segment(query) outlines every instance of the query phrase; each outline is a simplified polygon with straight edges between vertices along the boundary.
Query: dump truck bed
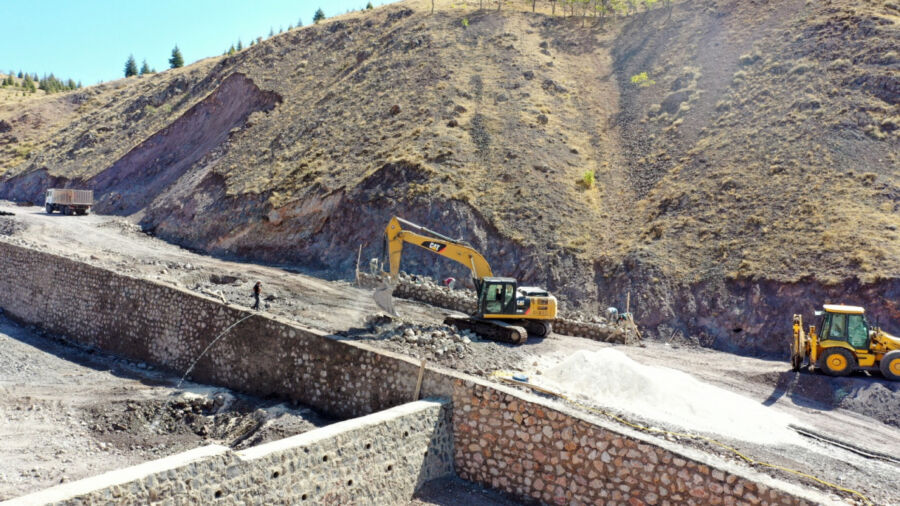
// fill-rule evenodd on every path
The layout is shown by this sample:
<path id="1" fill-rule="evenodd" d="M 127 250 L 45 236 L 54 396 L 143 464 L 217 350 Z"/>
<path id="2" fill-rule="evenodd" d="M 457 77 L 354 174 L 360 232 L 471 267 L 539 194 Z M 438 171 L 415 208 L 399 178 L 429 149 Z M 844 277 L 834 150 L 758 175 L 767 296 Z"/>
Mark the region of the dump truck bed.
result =
<path id="1" fill-rule="evenodd" d="M 46 197 L 47 203 L 66 205 L 84 205 L 89 206 L 93 205 L 93 190 L 61 189 L 48 189 Z"/>

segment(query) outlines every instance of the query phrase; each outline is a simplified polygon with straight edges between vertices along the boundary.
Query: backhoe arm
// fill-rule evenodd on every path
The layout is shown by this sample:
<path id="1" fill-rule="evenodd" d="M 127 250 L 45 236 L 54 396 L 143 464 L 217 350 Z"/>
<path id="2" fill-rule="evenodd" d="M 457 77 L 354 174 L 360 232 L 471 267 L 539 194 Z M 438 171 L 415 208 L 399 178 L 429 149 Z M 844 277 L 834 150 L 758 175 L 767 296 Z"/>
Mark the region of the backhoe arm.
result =
<path id="1" fill-rule="evenodd" d="M 471 270 L 473 278 L 479 280 L 485 277 L 492 276 L 491 268 L 483 256 L 469 245 L 463 242 L 455 240 L 428 229 L 393 216 L 385 229 L 387 248 L 389 253 L 390 273 L 391 278 L 396 279 L 399 271 L 403 247 L 403 243 L 410 243 L 457 262 L 465 266 Z"/>

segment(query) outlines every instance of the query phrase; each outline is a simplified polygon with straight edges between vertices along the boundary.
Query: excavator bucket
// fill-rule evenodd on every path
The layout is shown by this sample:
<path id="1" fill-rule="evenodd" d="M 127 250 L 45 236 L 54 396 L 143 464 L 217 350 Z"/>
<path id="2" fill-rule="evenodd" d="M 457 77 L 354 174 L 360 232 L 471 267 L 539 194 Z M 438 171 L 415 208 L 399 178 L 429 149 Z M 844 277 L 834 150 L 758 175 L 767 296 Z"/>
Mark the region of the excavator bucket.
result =
<path id="1" fill-rule="evenodd" d="M 376 305 L 383 311 L 392 316 L 399 316 L 394 307 L 392 294 L 395 287 L 387 280 L 383 280 L 381 286 L 376 288 L 373 295 Z"/>

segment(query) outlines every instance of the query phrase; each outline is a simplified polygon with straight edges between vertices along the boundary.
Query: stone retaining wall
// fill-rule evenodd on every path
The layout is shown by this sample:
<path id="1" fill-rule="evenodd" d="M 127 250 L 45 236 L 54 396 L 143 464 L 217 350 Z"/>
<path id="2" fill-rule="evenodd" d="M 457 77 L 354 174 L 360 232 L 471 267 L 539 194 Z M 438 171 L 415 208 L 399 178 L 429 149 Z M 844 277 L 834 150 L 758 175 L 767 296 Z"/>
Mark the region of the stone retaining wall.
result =
<path id="1" fill-rule="evenodd" d="M 410 300 L 414 300 L 468 314 L 476 313 L 477 304 L 474 291 L 469 290 L 452 290 L 436 284 L 431 280 L 420 278 L 419 282 L 412 281 L 408 276 L 402 276 L 394 290 L 394 296 Z M 553 331 L 565 335 L 583 337 L 598 341 L 628 344 L 635 344 L 639 342 L 639 338 L 631 331 L 617 326 L 587 321 L 564 315 L 552 321 Z M 382 284 L 378 277 L 369 273 L 357 272 L 357 281 L 360 286 L 373 288 Z"/>
<path id="2" fill-rule="evenodd" d="M 705 455 L 658 440 L 637 432 L 611 426 L 599 420 L 586 420 L 584 414 L 568 412 L 491 386 L 459 382 L 453 395 L 454 437 L 456 471 L 461 478 L 549 504 L 713 505 L 776 504 L 815 504 L 826 499 L 805 497 L 802 490 L 758 475 L 747 475 L 741 468 L 713 461 Z"/>
<path id="3" fill-rule="evenodd" d="M 197 363 L 192 375 L 198 381 L 230 387 L 240 391 L 295 399 L 332 415 L 348 418 L 368 414 L 412 401 L 420 365 L 408 357 L 375 349 L 362 343 L 342 341 L 293 322 L 231 306 L 168 285 L 129 277 L 57 256 L 0 242 L 0 306 L 12 317 L 86 344 L 182 373 L 224 329 L 242 320 Z M 421 395 L 451 399 L 454 467 L 460 476 L 522 497 L 557 503 L 592 503 L 614 501 L 617 496 L 634 504 L 706 503 L 821 504 L 831 502 L 822 494 L 761 475 L 747 468 L 731 465 L 713 456 L 659 440 L 569 408 L 563 403 L 430 365 L 425 370 Z M 178 485 L 172 485 L 176 494 L 188 493 Z M 173 483 L 189 478 L 177 472 Z"/>
<path id="4" fill-rule="evenodd" d="M 418 487 L 426 481 L 453 474 L 449 410 L 445 401 L 418 401 L 363 417 L 335 424 L 296 436 L 235 452 L 218 445 L 207 446 L 145 464 L 58 486 L 12 500 L 8 506 L 31 504 L 97 505 L 101 504 L 134 505 L 179 503 L 185 504 L 402 504 L 409 501 Z"/>
<path id="5" fill-rule="evenodd" d="M 365 345 L 350 346 L 330 338 L 325 333 L 268 315 L 263 315 L 172 286 L 127 276 L 82 263 L 0 242 L 0 306 L 17 319 L 38 325 L 48 331 L 84 345 L 97 347 L 137 361 L 152 363 L 180 375 L 186 371 L 213 340 L 229 327 L 234 325 L 196 365 L 190 375 L 196 380 L 262 396 L 272 395 L 297 400 L 339 418 L 356 417 L 412 401 L 418 373 L 418 365 L 411 360 L 391 359 Z"/>

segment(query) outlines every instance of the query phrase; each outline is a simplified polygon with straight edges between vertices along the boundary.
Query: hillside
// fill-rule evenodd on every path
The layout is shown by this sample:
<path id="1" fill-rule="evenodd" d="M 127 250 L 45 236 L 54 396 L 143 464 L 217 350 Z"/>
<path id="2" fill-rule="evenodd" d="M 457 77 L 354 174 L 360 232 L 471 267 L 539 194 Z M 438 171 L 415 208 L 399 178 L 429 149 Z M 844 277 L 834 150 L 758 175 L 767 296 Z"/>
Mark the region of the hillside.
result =
<path id="1" fill-rule="evenodd" d="M 86 186 L 97 190 L 98 212 L 131 215 L 156 236 L 210 253 L 291 265 L 330 276 L 351 274 L 360 244 L 365 258 L 381 254 L 380 232 L 392 213 L 471 241 L 485 252 L 497 272 L 549 287 L 573 306 L 623 305 L 629 291 L 640 322 L 664 337 L 679 329 L 719 348 L 780 353 L 791 315 L 827 300 L 864 303 L 889 330 L 900 328 L 900 107 L 900 5 L 894 2 L 713 0 L 684 3 L 603 22 L 517 11 L 476 10 L 477 2 L 441 6 L 430 16 L 430 2 L 408 1 L 292 30 L 230 56 L 210 58 L 184 68 L 0 106 L 0 197 L 41 203 L 46 186 Z M 412 251 L 403 260 L 407 270 L 438 275 L 465 271 Z M 588 170 L 596 175 L 592 187 L 581 181 Z M 650 80 L 639 86 L 631 78 L 644 72 Z"/>

